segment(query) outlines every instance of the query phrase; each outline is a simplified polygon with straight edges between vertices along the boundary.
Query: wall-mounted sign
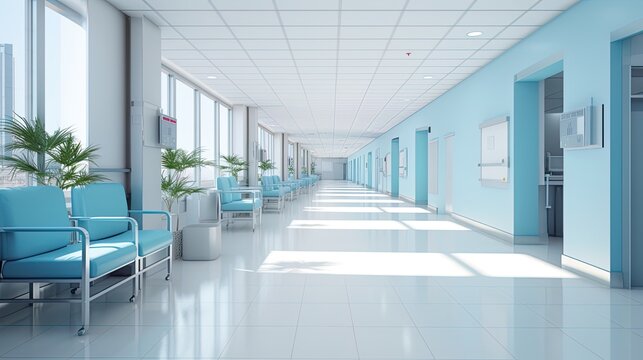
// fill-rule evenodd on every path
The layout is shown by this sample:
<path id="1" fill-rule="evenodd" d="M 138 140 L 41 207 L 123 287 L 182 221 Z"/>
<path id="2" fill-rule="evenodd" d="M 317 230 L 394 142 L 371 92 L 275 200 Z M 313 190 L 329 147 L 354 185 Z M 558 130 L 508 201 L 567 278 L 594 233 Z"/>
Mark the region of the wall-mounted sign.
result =
<path id="1" fill-rule="evenodd" d="M 159 117 L 159 143 L 161 147 L 168 149 L 176 149 L 177 135 L 177 120 L 171 116 L 160 114 Z"/>

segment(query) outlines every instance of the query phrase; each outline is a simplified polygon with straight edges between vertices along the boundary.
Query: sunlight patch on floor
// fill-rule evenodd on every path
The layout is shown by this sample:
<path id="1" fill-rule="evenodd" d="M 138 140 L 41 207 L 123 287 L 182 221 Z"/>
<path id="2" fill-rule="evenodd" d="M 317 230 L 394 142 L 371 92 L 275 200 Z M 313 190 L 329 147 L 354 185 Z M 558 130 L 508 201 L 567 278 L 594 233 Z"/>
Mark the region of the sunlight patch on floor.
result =
<path id="1" fill-rule="evenodd" d="M 483 276 L 494 277 L 525 278 L 577 278 L 577 276 L 568 271 L 532 256 L 524 254 L 508 253 L 456 253 L 452 255 Z"/>
<path id="2" fill-rule="evenodd" d="M 390 276 L 442 276 L 459 277 L 472 276 L 472 273 L 445 254 L 435 253 L 403 253 L 381 252 L 337 252 L 315 251 L 271 251 L 257 272 L 276 273 L 326 274 L 333 275 L 367 275 Z"/>
<path id="3" fill-rule="evenodd" d="M 314 219 L 316 220 L 293 220 L 288 227 L 290 229 L 303 229 L 326 230 L 408 230 L 408 228 L 398 221 L 390 220 L 321 220 Z"/>
<path id="4" fill-rule="evenodd" d="M 340 206 L 336 207 L 328 206 L 330 207 L 304 207 L 304 212 L 316 212 L 339 213 L 382 213 L 382 209 L 375 207 L 350 207 L 348 206 L 344 207 Z"/>
<path id="5" fill-rule="evenodd" d="M 314 199 L 313 202 L 318 203 L 342 203 L 363 204 L 367 203 L 388 204 L 400 204 L 405 202 L 399 200 L 377 199 Z"/>

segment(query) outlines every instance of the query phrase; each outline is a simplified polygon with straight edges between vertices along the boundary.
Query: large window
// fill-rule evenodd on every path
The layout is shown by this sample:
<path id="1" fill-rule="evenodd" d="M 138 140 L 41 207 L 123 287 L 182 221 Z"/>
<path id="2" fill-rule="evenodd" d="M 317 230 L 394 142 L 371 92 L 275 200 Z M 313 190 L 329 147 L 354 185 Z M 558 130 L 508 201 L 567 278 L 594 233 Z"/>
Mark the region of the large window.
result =
<path id="1" fill-rule="evenodd" d="M 45 122 L 47 131 L 53 131 L 60 128 L 72 128 L 75 136 L 83 145 L 87 145 L 87 48 L 86 32 L 82 25 L 73 20 L 65 14 L 59 12 L 48 5 L 45 9 Z"/>
<path id="2" fill-rule="evenodd" d="M 215 108 L 216 104 L 215 101 L 200 93 L 200 146 L 202 150 L 202 155 L 208 160 L 215 160 L 216 155 L 215 134 L 215 129 L 216 117 Z M 215 170 L 214 166 L 210 166 L 201 168 L 200 176 L 201 187 L 214 187 L 215 181 Z"/>
<path id="3" fill-rule="evenodd" d="M 278 160 L 274 158 L 274 135 L 266 129 L 259 125 L 258 129 L 258 133 L 259 155 L 259 161 L 272 160 L 276 165 Z M 267 171 L 266 175 L 273 175 L 275 170 L 272 170 L 268 172 Z"/>
<path id="4" fill-rule="evenodd" d="M 176 107 L 177 129 L 177 148 L 189 152 L 193 151 L 195 148 L 195 90 L 178 79 L 176 82 Z M 187 174 L 188 178 L 191 180 L 195 180 L 195 174 L 193 170 Z"/>
<path id="5" fill-rule="evenodd" d="M 229 108 L 222 104 L 219 104 L 219 137 L 220 155 L 231 155 L 231 140 L 230 142 L 231 134 L 231 112 Z"/>
<path id="6" fill-rule="evenodd" d="M 169 101 L 169 76 L 166 72 L 161 72 L 161 103 L 162 113 L 168 115 L 170 115 Z"/>
<path id="7" fill-rule="evenodd" d="M 23 1 L 0 0 L 0 54 L 0 119 L 5 120 L 13 118 L 14 112 L 22 116 L 27 116 L 26 93 L 26 5 Z M 0 187 L 20 186 L 27 184 L 27 178 L 24 174 L 12 178 L 8 171 L 0 166 Z M 8 136 L 0 134 L 0 153 L 5 155 L 5 147 L 12 140 Z"/>

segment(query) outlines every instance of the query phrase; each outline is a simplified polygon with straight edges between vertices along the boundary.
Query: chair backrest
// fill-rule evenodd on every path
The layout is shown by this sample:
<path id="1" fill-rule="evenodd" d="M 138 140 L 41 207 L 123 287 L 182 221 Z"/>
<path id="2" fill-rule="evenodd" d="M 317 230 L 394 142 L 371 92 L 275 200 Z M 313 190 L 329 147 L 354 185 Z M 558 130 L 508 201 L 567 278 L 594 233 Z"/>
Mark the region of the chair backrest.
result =
<path id="1" fill-rule="evenodd" d="M 71 192 L 72 200 L 72 216 L 88 217 L 121 216 L 128 216 L 128 207 L 124 187 L 118 183 L 97 183 L 73 188 Z M 108 222 L 86 221 L 79 221 L 79 225 L 88 231 L 92 240 L 98 240 L 114 236 L 127 231 L 129 227 L 127 222 Z"/>
<path id="2" fill-rule="evenodd" d="M 263 190 L 271 190 L 273 186 L 273 181 L 272 176 L 267 175 L 263 175 L 265 176 L 262 176 L 262 186 Z"/>
<path id="3" fill-rule="evenodd" d="M 56 187 L 44 186 L 35 186 L 31 187 L 0 188 L 0 227 L 70 227 L 70 221 L 68 216 L 65 198 L 62 190 Z M 22 232 L 24 233 L 4 233 L 0 235 L 0 260 L 15 260 L 41 254 L 61 248 L 69 244 L 71 238 L 69 233 L 33 233 Z"/>
<path id="4" fill-rule="evenodd" d="M 222 177 L 217 177 L 217 188 L 221 193 L 221 203 L 225 204 L 229 203 L 233 201 L 241 200 L 241 194 L 235 193 L 233 194 L 225 192 L 232 190 L 236 188 L 236 180 L 232 176 Z"/>
<path id="5" fill-rule="evenodd" d="M 281 180 L 279 176 L 277 175 L 272 175 L 273 184 L 277 185 L 281 184 Z"/>

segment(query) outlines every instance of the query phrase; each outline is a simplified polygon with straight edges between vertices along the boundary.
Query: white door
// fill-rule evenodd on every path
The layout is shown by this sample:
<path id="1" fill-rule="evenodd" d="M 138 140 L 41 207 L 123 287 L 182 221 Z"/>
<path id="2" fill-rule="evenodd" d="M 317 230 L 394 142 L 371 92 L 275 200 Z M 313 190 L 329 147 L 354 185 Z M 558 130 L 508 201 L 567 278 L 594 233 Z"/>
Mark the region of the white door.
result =
<path id="1" fill-rule="evenodd" d="M 445 212 L 449 213 L 453 212 L 453 150 L 453 145 L 454 135 L 450 135 L 445 138 L 445 179 Z"/>

